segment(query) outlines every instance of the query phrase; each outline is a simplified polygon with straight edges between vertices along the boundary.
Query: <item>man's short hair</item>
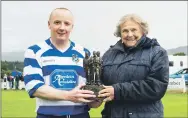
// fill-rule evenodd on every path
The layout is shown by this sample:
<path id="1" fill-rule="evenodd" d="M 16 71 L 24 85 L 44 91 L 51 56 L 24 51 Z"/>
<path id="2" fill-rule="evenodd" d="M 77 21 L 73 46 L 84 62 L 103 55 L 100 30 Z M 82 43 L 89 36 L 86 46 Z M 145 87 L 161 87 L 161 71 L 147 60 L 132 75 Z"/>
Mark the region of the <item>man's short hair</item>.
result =
<path id="1" fill-rule="evenodd" d="M 61 7 L 57 8 L 56 8 L 53 10 L 52 11 L 49 17 L 49 21 L 50 20 L 52 15 L 55 10 L 67 10 L 68 11 L 73 15 L 71 11 L 67 8 Z"/>

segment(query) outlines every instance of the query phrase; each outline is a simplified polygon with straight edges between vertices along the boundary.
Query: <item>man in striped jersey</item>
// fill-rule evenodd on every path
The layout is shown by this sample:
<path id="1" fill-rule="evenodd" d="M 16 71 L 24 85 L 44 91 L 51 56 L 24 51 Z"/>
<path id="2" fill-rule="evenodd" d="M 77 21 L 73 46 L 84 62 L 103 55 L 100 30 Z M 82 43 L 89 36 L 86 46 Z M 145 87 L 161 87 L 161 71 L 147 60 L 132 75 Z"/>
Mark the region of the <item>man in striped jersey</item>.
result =
<path id="1" fill-rule="evenodd" d="M 89 118 L 89 112 L 90 107 L 96 103 L 86 98 L 96 97 L 92 91 L 86 90 L 81 89 L 84 85 L 86 81 L 85 77 L 85 73 L 83 67 L 83 60 L 86 51 L 90 53 L 87 49 L 69 40 L 69 36 L 73 28 L 74 22 L 72 12 L 65 8 L 56 8 L 51 14 L 48 22 L 48 26 L 51 32 L 51 37 L 44 41 L 35 45 L 31 46 L 27 49 L 25 53 L 24 66 L 24 79 L 26 90 L 31 98 L 36 98 L 36 106 L 37 118 Z"/>

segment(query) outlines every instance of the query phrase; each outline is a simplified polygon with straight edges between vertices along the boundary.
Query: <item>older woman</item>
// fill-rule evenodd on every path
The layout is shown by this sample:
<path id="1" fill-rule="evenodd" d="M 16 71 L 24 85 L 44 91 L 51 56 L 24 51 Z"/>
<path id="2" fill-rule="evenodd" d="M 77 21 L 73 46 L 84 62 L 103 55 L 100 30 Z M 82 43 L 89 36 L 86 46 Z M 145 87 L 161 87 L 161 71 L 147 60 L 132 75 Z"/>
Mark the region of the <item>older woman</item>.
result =
<path id="1" fill-rule="evenodd" d="M 148 24 L 145 22 L 138 16 L 134 14 L 129 14 L 121 18 L 117 26 L 117 29 L 115 33 L 115 37 L 120 37 L 120 40 L 113 46 L 108 50 L 107 50 L 103 56 L 103 70 L 102 81 L 106 88 L 99 92 L 99 97 L 105 97 L 104 101 L 106 102 L 104 109 L 102 112 L 102 117 L 105 118 L 154 118 L 152 117 L 158 118 L 163 117 L 163 106 L 161 100 L 165 93 L 167 88 L 169 77 L 169 63 L 167 54 L 166 50 L 162 48 L 159 44 L 156 39 L 151 39 L 145 35 L 149 34 L 148 33 Z"/>

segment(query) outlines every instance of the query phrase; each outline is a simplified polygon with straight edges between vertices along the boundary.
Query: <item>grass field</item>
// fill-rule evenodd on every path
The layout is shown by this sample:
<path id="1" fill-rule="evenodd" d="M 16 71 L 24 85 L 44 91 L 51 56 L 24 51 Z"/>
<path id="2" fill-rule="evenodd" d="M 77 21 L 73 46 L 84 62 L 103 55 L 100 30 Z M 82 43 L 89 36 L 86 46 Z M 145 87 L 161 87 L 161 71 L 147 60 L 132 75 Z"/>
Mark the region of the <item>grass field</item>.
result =
<path id="1" fill-rule="evenodd" d="M 11 90 L 2 90 L 2 116 L 3 118 L 8 117 L 18 118 L 23 117 L 35 117 L 36 115 L 35 111 L 34 113 L 35 107 L 35 99 L 31 99 L 29 98 L 27 93 L 23 90 L 17 90 L 19 91 Z M 188 117 L 188 111 L 187 107 L 188 103 L 187 94 L 177 94 L 167 93 L 162 100 L 162 101 L 164 105 L 164 109 L 165 117 L 172 117 L 177 118 L 184 117 Z M 103 105 L 101 105 L 101 107 L 96 109 L 92 109 L 90 112 L 91 117 L 99 117 L 101 116 L 100 113 L 103 108 Z"/>

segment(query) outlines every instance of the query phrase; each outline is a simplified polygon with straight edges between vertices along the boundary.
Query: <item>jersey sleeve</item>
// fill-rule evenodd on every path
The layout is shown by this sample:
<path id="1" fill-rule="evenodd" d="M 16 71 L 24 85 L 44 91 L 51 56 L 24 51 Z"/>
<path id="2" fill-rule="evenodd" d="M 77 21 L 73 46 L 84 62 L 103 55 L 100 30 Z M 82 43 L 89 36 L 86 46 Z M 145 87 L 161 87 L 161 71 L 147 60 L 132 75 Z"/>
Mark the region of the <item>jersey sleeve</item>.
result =
<path id="1" fill-rule="evenodd" d="M 34 96 L 33 95 L 38 88 L 44 85 L 44 80 L 42 72 L 42 69 L 40 64 L 40 60 L 41 59 L 37 58 L 36 54 L 39 49 L 40 51 L 40 48 L 36 46 L 34 46 L 29 48 L 25 51 L 24 60 L 24 68 L 23 70 L 24 74 L 24 78 L 25 88 L 28 93 L 30 97 L 30 98 L 34 98 Z"/>

